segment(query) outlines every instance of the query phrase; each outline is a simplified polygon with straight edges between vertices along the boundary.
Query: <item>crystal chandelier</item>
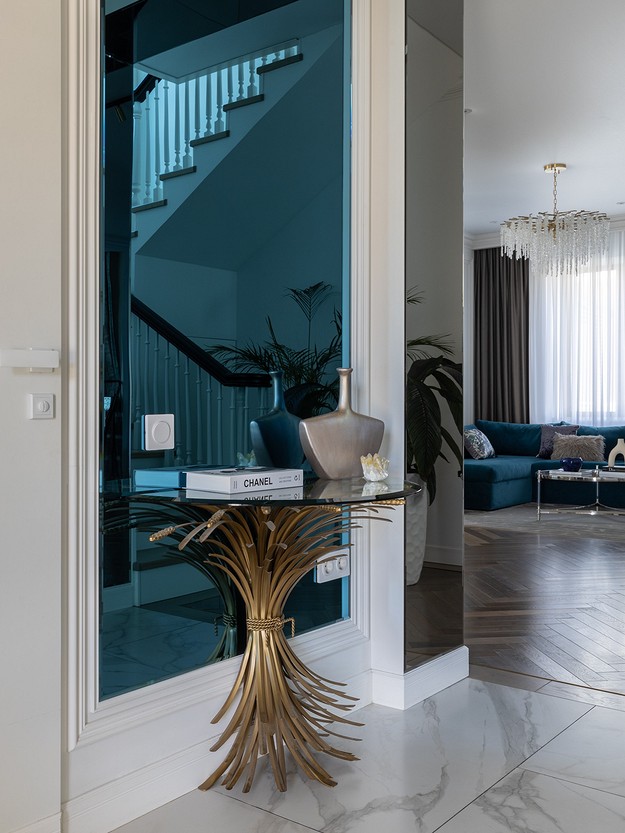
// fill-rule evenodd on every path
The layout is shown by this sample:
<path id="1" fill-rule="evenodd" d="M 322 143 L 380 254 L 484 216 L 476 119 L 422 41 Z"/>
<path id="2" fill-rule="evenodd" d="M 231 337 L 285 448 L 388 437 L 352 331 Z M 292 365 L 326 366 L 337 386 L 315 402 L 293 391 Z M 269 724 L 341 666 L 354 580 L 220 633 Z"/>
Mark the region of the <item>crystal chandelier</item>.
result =
<path id="1" fill-rule="evenodd" d="M 532 268 L 542 274 L 576 274 L 594 255 L 603 253 L 608 249 L 609 219 L 605 213 L 581 211 L 557 211 L 557 175 L 566 169 L 565 163 L 551 163 L 544 166 L 544 171 L 553 174 L 553 209 L 552 213 L 542 212 L 535 215 L 515 217 L 501 224 L 501 253 L 517 259 L 529 258 Z"/>

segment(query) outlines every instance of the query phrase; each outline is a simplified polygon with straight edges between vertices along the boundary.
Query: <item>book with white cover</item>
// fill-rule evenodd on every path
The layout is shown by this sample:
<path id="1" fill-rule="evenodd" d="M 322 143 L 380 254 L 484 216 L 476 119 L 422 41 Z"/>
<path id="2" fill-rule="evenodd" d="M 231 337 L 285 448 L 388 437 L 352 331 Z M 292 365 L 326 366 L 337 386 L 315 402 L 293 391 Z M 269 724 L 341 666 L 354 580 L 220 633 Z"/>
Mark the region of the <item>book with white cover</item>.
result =
<path id="1" fill-rule="evenodd" d="M 196 489 L 224 494 L 240 493 L 260 491 L 270 491 L 303 485 L 303 469 L 283 469 L 264 467 L 258 467 L 238 468 L 232 467 L 222 469 L 188 470 L 186 474 L 186 489 Z"/>
<path id="2" fill-rule="evenodd" d="M 270 491 L 263 491 L 236 493 L 228 493 L 229 500 L 233 503 L 260 502 L 264 501 L 277 502 L 289 502 L 303 499 L 303 486 L 289 488 L 277 489 Z M 190 500 L 197 500 L 210 501 L 210 494 L 206 490 L 190 489 L 185 490 L 185 497 Z M 219 493 L 212 492 L 214 495 Z"/>

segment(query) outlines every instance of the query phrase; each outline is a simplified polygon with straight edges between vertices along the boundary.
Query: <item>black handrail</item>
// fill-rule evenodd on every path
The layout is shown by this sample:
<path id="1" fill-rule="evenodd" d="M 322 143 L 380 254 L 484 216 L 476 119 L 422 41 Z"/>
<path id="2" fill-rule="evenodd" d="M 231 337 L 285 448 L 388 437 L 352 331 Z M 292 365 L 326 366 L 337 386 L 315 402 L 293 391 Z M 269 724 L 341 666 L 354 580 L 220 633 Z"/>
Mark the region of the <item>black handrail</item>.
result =
<path id="1" fill-rule="evenodd" d="M 271 381 L 268 374 L 260 373 L 236 373 L 229 370 L 221 363 L 132 294 L 131 297 L 131 311 L 167 341 L 220 383 L 227 387 L 271 387 Z"/>

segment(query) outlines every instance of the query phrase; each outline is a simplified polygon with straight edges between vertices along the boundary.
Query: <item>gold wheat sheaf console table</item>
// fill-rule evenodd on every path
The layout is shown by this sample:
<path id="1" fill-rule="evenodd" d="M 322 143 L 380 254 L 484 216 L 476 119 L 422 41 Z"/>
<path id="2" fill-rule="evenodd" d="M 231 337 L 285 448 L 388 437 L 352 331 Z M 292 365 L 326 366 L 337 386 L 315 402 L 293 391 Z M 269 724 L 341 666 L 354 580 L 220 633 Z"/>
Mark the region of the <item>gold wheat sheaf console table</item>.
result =
<path id="1" fill-rule="evenodd" d="M 330 728 L 333 724 L 355 726 L 363 725 L 344 716 L 358 699 L 345 694 L 340 683 L 320 677 L 300 661 L 286 640 L 285 629 L 294 624 L 283 617 L 284 604 L 297 581 L 317 564 L 345 547 L 345 535 L 363 520 L 375 518 L 390 521 L 379 509 L 404 502 L 405 496 L 421 491 L 418 486 L 400 481 L 371 484 L 357 478 L 341 481 L 318 481 L 304 486 L 302 497 L 281 498 L 279 490 L 269 496 L 247 495 L 248 500 L 235 502 L 232 496 L 182 490 L 166 493 L 173 504 L 193 506 L 196 518 L 162 528 L 150 537 L 154 541 L 177 535 L 181 552 L 190 542 L 201 543 L 206 553 L 206 563 L 224 572 L 236 587 L 245 603 L 247 638 L 240 668 L 230 693 L 212 722 L 217 724 L 234 705 L 232 716 L 211 751 L 216 751 L 233 738 L 227 757 L 199 788 L 207 790 L 219 780 L 229 790 L 245 775 L 244 793 L 251 788 L 258 758 L 267 755 L 278 790 L 287 790 L 285 749 L 307 776 L 331 787 L 337 783 L 313 754 L 320 752 L 345 760 L 358 760 L 354 754 L 337 748 L 328 738 L 352 739 Z M 134 494 L 129 500 L 144 502 L 162 501 L 165 493 Z M 200 521 L 196 516 L 199 509 L 204 516 Z"/>

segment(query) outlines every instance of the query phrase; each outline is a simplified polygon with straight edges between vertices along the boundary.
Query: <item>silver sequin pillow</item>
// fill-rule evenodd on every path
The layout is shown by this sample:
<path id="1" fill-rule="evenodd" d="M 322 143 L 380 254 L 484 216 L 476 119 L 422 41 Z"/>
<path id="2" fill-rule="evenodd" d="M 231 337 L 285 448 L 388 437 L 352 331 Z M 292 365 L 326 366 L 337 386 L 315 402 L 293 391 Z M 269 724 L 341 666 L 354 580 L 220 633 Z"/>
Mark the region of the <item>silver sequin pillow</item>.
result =
<path id="1" fill-rule="evenodd" d="M 495 451 L 490 441 L 484 433 L 475 427 L 470 428 L 465 428 L 464 433 L 464 446 L 469 455 L 474 459 L 483 459 L 495 456 Z"/>

